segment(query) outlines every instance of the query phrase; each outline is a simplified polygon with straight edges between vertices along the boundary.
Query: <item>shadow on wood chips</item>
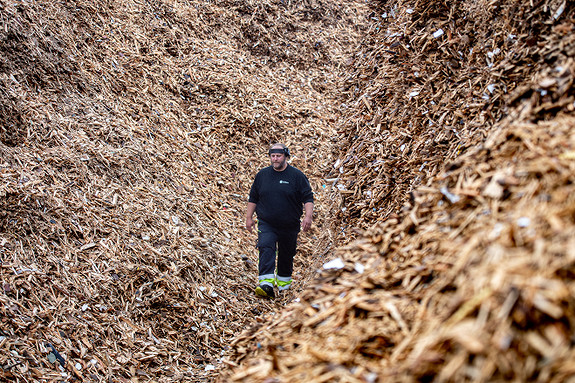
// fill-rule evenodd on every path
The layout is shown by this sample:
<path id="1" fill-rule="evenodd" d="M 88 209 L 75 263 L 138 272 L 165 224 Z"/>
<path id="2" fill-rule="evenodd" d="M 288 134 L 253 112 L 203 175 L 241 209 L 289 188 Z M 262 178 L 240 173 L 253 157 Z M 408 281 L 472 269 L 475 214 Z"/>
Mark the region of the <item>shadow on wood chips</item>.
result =
<path id="1" fill-rule="evenodd" d="M 562 382 L 574 379 L 575 176 L 574 12 L 571 1 L 549 0 L 534 2 L 332 1 L 95 1 L 68 2 L 18 1 L 0 3 L 0 277 L 0 378 L 13 381 L 278 382 L 523 381 Z M 293 153 L 292 164 L 308 174 L 316 197 L 314 229 L 301 235 L 294 273 L 294 290 L 271 302 L 254 295 L 257 278 L 256 236 L 243 229 L 248 189 L 257 170 L 267 165 L 266 150 L 273 142 L 285 142 Z"/>

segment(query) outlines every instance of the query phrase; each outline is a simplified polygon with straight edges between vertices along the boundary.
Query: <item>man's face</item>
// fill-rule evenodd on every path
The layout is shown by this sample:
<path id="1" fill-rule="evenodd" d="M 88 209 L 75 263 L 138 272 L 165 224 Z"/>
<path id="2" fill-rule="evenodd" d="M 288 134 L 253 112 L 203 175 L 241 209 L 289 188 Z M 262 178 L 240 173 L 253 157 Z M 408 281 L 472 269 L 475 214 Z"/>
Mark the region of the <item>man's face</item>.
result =
<path id="1" fill-rule="evenodd" d="M 280 171 L 284 169 L 286 165 L 286 158 L 285 154 L 276 153 L 272 153 L 270 156 L 271 163 L 274 169 Z"/>

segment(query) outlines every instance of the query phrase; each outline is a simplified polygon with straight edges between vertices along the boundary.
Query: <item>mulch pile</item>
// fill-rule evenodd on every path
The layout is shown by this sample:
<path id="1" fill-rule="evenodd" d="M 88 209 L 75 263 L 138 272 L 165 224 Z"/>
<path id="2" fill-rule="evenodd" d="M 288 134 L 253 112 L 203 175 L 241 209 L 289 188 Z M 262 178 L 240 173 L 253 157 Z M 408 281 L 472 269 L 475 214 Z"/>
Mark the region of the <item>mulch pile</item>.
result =
<path id="1" fill-rule="evenodd" d="M 482 143 L 497 123 L 523 98 L 527 98 L 539 89 L 540 107 L 534 112 L 537 118 L 552 117 L 570 102 L 567 96 L 558 104 L 547 101 L 553 94 L 549 89 L 559 87 L 560 94 L 569 93 L 570 82 L 567 74 L 561 84 L 531 84 L 532 76 L 544 70 L 552 70 L 561 65 L 560 61 L 573 56 L 572 42 L 569 37 L 572 31 L 572 8 L 563 1 L 538 1 L 535 5 L 506 2 L 479 4 L 467 2 L 394 1 L 372 16 L 373 23 L 363 45 L 349 62 L 351 71 L 344 84 L 348 110 L 339 128 L 341 145 L 338 150 L 338 158 L 329 176 L 342 197 L 342 206 L 336 212 L 338 223 L 344 222 L 351 228 L 367 228 L 377 221 L 383 221 L 398 213 L 409 200 L 409 194 L 417 184 L 427 184 L 433 177 L 470 148 Z"/>
<path id="2" fill-rule="evenodd" d="M 329 204 L 322 204 L 321 174 L 332 164 L 332 126 L 338 112 L 334 102 L 345 56 L 358 45 L 362 27 L 366 27 L 368 10 L 354 3 L 300 4 L 234 2 L 16 1 L 0 3 L 0 201 L 0 378 L 26 381 L 94 380 L 127 381 L 212 380 L 233 337 L 283 304 L 262 301 L 252 292 L 257 280 L 256 236 L 243 229 L 246 198 L 255 173 L 267 164 L 266 151 L 273 142 L 286 142 L 293 154 L 292 163 L 306 171 L 318 193 L 316 230 L 302 238 L 300 260 L 324 253 L 335 246 L 328 231 L 321 230 Z M 308 266 L 298 259 L 295 276 L 303 281 Z"/>
<path id="3" fill-rule="evenodd" d="M 251 382 L 536 380 L 560 382 L 573 377 L 573 282 L 575 203 L 573 185 L 575 157 L 573 73 L 575 47 L 572 3 L 564 1 L 470 3 L 397 0 L 386 3 L 307 1 L 128 2 L 95 0 L 70 2 L 20 1 L 0 2 L 0 202 L 0 377 L 22 381 L 247 381 Z M 274 302 L 261 301 L 251 291 L 257 279 L 255 236 L 243 230 L 245 204 L 252 177 L 266 162 L 266 147 L 277 140 L 287 143 L 294 154 L 292 163 L 308 174 L 317 197 L 315 230 L 302 236 L 293 292 Z"/>
<path id="4" fill-rule="evenodd" d="M 500 2 L 484 3 L 395 1 L 378 10 L 364 46 L 356 53 L 345 88 L 349 95 L 348 110 L 340 129 L 341 153 L 328 177 L 337 203 L 331 213 L 340 245 L 334 255 L 338 262 L 328 262 L 297 300 L 256 328 L 235 339 L 227 363 L 235 367 L 221 375 L 220 381 L 273 382 L 523 381 L 563 382 L 575 378 L 573 336 L 575 309 L 573 304 L 575 261 L 575 92 L 573 88 L 575 65 L 574 9 L 566 2 Z"/>

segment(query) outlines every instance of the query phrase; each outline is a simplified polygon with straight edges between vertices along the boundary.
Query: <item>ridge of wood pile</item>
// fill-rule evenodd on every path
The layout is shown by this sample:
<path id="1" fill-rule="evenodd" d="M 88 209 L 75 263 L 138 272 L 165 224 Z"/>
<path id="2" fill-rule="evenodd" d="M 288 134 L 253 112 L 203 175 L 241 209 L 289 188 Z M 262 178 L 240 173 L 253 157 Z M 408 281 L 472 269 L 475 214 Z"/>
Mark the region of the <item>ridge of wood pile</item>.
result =
<path id="1" fill-rule="evenodd" d="M 307 172 L 317 193 L 316 231 L 301 238 L 301 256 L 296 263 L 296 295 L 310 271 L 304 259 L 324 255 L 336 244 L 325 223 L 330 202 L 320 179 L 333 162 L 334 128 L 339 112 L 335 102 L 346 56 L 358 45 L 370 13 L 364 2 L 203 1 L 67 1 L 0 1 L 0 291 L 0 378 L 18 381 L 209 381 L 215 377 L 228 344 L 241 330 L 263 320 L 263 314 L 279 310 L 290 296 L 273 303 L 260 300 L 252 293 L 257 279 L 255 236 L 243 231 L 245 203 L 253 175 L 266 163 L 267 146 L 279 140 L 291 146 L 293 164 Z"/>
<path id="2" fill-rule="evenodd" d="M 272 382 L 300 382 L 521 381 L 562 382 L 575 380 L 573 336 L 575 324 L 574 294 L 575 250 L 575 92 L 573 88 L 575 65 L 574 11 L 571 3 L 562 1 L 527 3 L 504 1 L 486 3 L 390 1 L 373 16 L 372 40 L 351 64 L 347 122 L 340 127 L 342 154 L 327 177 L 333 184 L 338 239 L 348 243 L 335 251 L 336 259 L 322 266 L 297 299 L 280 312 L 235 339 L 227 361 L 232 368 L 221 375 L 219 381 Z"/>

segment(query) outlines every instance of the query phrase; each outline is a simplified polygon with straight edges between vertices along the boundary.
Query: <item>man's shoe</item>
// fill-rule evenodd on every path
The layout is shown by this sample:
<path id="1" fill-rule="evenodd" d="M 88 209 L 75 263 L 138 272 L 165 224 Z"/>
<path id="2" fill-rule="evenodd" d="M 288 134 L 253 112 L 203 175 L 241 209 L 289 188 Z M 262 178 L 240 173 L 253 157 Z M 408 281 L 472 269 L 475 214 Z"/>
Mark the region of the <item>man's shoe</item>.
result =
<path id="1" fill-rule="evenodd" d="M 273 287 L 269 285 L 263 285 L 265 284 L 257 286 L 255 291 L 257 295 L 267 298 L 274 299 L 275 295 Z"/>

